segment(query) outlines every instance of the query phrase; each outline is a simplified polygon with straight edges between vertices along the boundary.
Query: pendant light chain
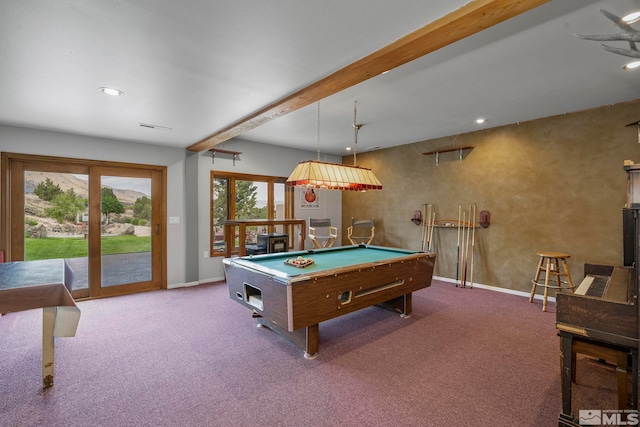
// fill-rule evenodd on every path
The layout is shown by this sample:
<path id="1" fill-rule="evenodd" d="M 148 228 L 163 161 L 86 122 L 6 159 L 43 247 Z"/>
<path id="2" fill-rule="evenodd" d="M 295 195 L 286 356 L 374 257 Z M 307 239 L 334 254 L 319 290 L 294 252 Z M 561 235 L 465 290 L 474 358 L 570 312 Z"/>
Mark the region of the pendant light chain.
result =
<path id="1" fill-rule="evenodd" d="M 320 102 L 318 102 L 317 105 L 317 160 L 319 161 L 321 160 L 320 155 Z"/>
<path id="2" fill-rule="evenodd" d="M 357 101 L 354 101 L 354 120 L 353 124 L 354 132 L 354 166 L 357 166 L 357 156 L 356 158 L 357 150 L 357 140 L 358 132 L 362 125 L 356 123 L 357 109 Z"/>

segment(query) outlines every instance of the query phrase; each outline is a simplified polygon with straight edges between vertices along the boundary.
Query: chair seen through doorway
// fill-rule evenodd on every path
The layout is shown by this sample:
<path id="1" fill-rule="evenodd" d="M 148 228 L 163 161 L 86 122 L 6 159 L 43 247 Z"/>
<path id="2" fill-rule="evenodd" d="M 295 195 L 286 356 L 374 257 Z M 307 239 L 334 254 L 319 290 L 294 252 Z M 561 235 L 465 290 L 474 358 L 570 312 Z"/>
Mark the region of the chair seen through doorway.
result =
<path id="1" fill-rule="evenodd" d="M 316 249 L 327 248 L 332 247 L 338 236 L 338 228 L 331 226 L 331 222 L 330 218 L 325 218 L 319 219 L 313 218 L 309 218 L 309 237 Z M 317 234 L 317 232 L 323 230 L 325 234 Z"/>
<path id="2" fill-rule="evenodd" d="M 348 229 L 348 238 L 350 242 L 354 245 L 365 244 L 370 244 L 375 236 L 375 231 L 374 218 L 369 219 L 365 220 L 352 218 L 351 221 L 351 225 Z"/>

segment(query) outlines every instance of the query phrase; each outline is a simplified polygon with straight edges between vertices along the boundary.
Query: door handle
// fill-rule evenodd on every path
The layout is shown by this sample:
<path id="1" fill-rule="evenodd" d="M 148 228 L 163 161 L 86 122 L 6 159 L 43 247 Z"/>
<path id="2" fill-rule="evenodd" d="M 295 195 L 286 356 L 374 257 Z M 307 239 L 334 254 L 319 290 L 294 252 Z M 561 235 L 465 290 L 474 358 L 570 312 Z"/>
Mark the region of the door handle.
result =
<path id="1" fill-rule="evenodd" d="M 160 225 L 161 224 L 157 224 L 156 227 L 156 234 L 159 235 L 160 235 L 161 230 Z"/>

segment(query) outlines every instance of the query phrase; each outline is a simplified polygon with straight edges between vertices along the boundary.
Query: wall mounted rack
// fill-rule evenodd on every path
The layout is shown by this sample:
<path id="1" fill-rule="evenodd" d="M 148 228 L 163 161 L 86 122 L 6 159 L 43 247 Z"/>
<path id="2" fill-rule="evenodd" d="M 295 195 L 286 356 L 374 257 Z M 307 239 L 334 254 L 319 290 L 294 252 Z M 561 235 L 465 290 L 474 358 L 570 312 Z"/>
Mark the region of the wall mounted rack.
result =
<path id="1" fill-rule="evenodd" d="M 421 153 L 424 155 L 434 155 L 435 163 L 437 167 L 439 164 L 439 156 L 441 153 L 454 152 L 458 152 L 459 160 L 462 161 L 463 159 L 463 151 L 466 150 L 471 150 L 475 147 L 471 146 L 463 146 L 461 147 L 438 150 L 427 152 Z"/>
<path id="2" fill-rule="evenodd" d="M 238 160 L 240 154 L 241 156 L 242 152 L 219 149 L 214 148 L 209 150 L 212 154 L 212 163 L 214 163 L 215 158 L 217 154 L 229 155 L 232 156 L 233 160 L 233 166 L 235 166 L 235 162 L 237 158 Z"/>

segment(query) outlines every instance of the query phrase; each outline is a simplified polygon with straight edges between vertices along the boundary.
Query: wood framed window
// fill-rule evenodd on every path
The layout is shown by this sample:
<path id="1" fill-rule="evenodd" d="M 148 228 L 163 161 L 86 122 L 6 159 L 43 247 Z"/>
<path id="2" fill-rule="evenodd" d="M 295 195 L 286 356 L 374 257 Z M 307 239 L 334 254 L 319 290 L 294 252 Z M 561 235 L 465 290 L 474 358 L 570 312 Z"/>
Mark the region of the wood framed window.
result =
<path id="1" fill-rule="evenodd" d="M 288 219 L 293 218 L 294 206 L 293 187 L 286 187 L 286 177 L 276 177 L 270 176 L 211 171 L 210 180 L 210 231 L 210 256 L 224 256 L 226 252 L 226 247 L 224 231 L 224 221 L 230 219 Z M 280 230 L 263 230 L 256 226 L 255 229 L 249 229 L 246 236 L 238 236 L 237 239 L 246 238 L 245 244 L 253 245 L 257 234 L 261 232 L 276 232 Z"/>

